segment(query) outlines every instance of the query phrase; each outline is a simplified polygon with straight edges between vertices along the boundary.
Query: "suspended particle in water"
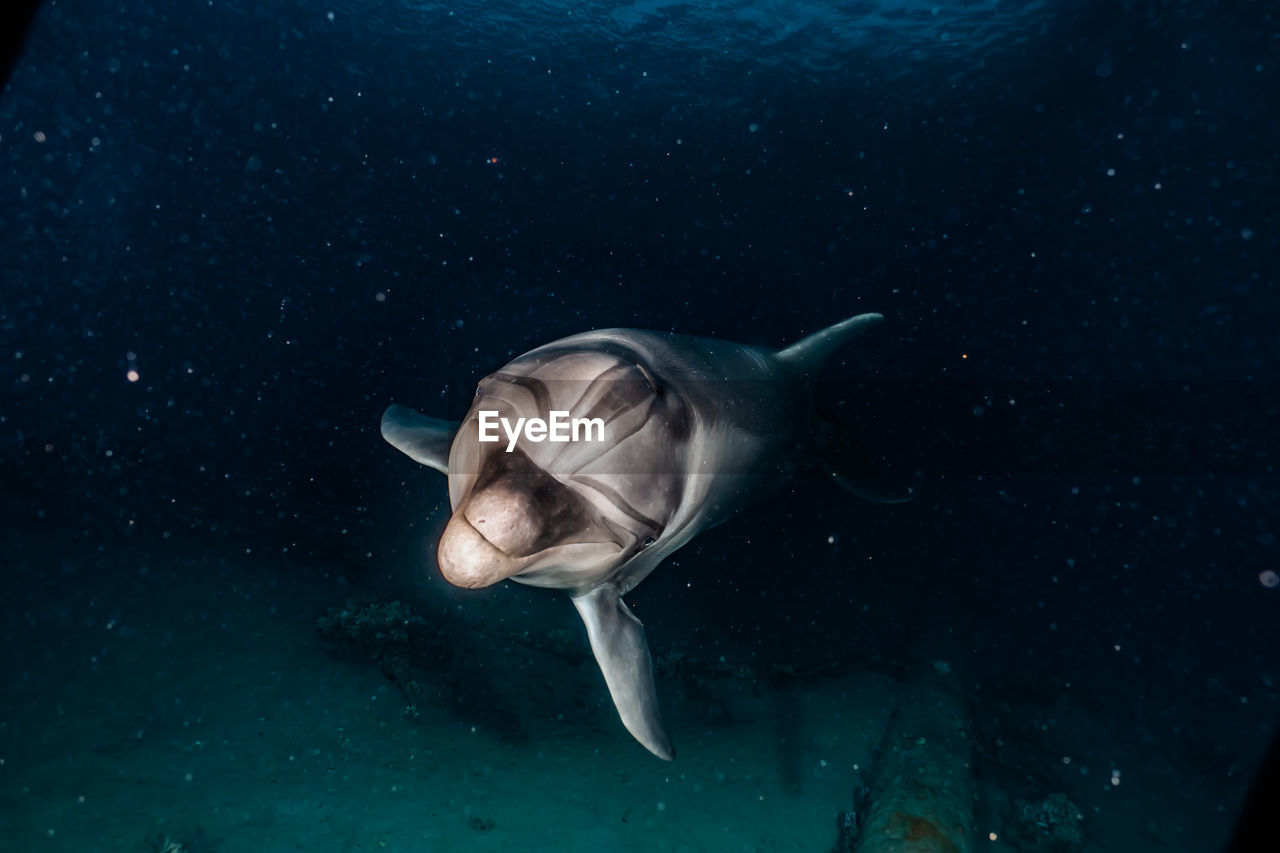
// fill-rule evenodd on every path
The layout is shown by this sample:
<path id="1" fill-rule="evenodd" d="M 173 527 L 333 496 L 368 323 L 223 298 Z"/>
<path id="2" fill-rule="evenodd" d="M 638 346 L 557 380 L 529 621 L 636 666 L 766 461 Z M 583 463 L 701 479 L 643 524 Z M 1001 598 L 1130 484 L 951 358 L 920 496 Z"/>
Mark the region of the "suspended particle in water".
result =
<path id="1" fill-rule="evenodd" d="M 1260 572 L 1259 579 L 1262 585 L 1267 588 L 1275 588 L 1280 585 L 1280 574 L 1273 570 L 1268 569 Z"/>

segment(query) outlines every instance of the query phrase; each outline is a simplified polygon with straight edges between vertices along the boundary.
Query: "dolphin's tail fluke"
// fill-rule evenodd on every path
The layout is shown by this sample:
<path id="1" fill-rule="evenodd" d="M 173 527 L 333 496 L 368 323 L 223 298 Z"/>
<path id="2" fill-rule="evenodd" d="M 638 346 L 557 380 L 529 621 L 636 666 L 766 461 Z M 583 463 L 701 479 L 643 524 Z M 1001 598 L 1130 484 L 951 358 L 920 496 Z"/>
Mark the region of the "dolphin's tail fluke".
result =
<path id="1" fill-rule="evenodd" d="M 814 374 L 835 350 L 883 320 L 883 315 L 876 313 L 866 313 L 847 319 L 808 336 L 776 353 L 780 360 L 797 368 L 805 374 Z"/>
<path id="2" fill-rule="evenodd" d="M 664 729 L 658 705 L 650 655 L 642 624 L 628 609 L 612 586 L 604 586 L 572 599 L 586 625 L 591 646 L 621 719 L 628 731 L 653 754 L 665 760 L 674 760 L 675 752 Z"/>

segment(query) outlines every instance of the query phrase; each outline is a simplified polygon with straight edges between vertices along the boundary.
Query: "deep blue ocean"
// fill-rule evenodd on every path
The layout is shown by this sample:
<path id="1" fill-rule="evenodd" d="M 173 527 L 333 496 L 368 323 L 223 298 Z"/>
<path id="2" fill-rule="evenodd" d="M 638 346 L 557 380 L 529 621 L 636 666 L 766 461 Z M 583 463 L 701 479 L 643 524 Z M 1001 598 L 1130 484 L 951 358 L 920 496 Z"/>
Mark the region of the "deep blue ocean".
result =
<path id="1" fill-rule="evenodd" d="M 650 851 L 1220 851 L 1280 722 L 1280 282 L 1280 10 L 1265 2 L 782 2 L 385 2 L 49 0 L 39 7 L 0 98 L 0 851 Z M 536 347 L 587 330 L 618 327 L 714 338 L 774 350 L 864 311 L 886 318 L 824 365 L 813 392 L 843 462 L 913 494 L 908 503 L 868 503 L 836 487 L 802 451 L 796 475 L 668 557 L 625 601 L 645 626 L 674 763 L 651 756 L 621 725 L 579 617 L 561 592 L 510 583 L 460 590 L 443 579 L 435 550 L 451 514 L 446 480 L 383 441 L 379 420 L 392 402 L 453 422 L 467 414 L 479 380 Z M 888 768 L 903 745 L 934 746 L 910 721 L 937 680 L 962 721 L 956 749 L 902 760 L 925 775 L 896 835 L 874 821 L 911 780 Z"/>

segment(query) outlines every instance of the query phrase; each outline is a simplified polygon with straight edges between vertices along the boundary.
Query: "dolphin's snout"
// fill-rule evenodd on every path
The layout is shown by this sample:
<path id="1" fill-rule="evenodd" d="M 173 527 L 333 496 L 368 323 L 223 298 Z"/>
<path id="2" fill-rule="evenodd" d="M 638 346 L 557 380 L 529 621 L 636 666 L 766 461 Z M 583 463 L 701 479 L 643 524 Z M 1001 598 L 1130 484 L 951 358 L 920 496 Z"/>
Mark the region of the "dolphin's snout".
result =
<path id="1" fill-rule="evenodd" d="M 525 491 L 511 488 L 501 484 L 494 484 L 474 495 L 468 500 L 464 513 L 465 518 L 483 538 L 505 554 L 512 557 L 523 557 L 535 551 L 543 532 L 536 509 Z"/>
<path id="2" fill-rule="evenodd" d="M 449 583 L 459 587 L 473 589 L 485 587 L 512 576 L 520 570 L 520 564 L 486 539 L 460 511 L 452 516 L 439 542 L 437 557 L 442 574 Z"/>

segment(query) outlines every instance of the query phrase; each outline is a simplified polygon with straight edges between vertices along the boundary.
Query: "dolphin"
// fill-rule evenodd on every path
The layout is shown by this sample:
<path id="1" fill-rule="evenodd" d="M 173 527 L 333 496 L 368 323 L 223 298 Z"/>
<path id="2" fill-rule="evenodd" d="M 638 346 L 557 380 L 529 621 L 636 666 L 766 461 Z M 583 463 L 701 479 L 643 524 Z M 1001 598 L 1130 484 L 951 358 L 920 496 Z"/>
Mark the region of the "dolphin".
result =
<path id="1" fill-rule="evenodd" d="M 705 338 L 630 329 L 604 329 L 570 336 L 531 350 L 480 381 L 471 408 L 461 423 L 431 418 L 396 403 L 387 408 L 381 420 L 381 436 L 412 459 L 447 475 L 452 514 L 437 546 L 438 567 L 447 581 L 462 588 L 481 588 L 505 579 L 567 592 L 586 626 L 590 645 L 624 726 L 652 754 L 670 761 L 675 754 L 662 722 L 645 632 L 622 599 L 665 559 L 699 533 L 727 519 L 754 497 L 815 456 L 814 382 L 821 366 L 837 348 L 883 320 L 880 313 L 853 316 L 778 351 Z M 832 471 L 838 483 L 865 498 L 890 502 L 902 499 Z"/>

